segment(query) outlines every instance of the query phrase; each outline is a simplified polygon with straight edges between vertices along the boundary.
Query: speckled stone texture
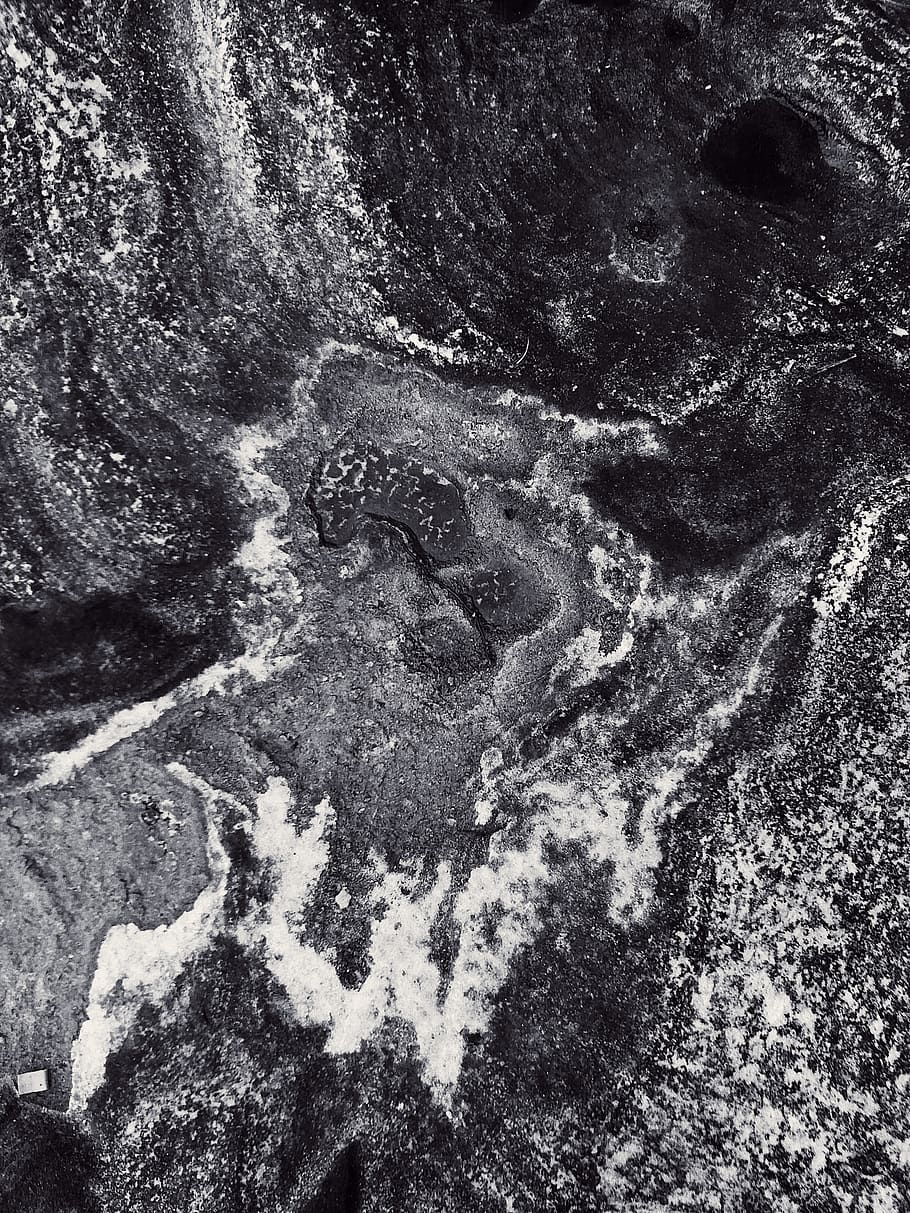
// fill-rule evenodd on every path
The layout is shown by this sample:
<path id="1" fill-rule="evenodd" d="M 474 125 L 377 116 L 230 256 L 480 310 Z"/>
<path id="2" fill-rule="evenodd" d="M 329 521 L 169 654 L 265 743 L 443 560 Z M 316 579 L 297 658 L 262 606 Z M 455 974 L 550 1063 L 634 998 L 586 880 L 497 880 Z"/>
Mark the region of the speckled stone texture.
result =
<path id="1" fill-rule="evenodd" d="M 0 1213 L 910 1213 L 910 112 L 910 9 L 900 0 L 572 2 L 568 0 L 0 0 Z M 50 1091 L 18 1097 L 15 1075 L 48 1067 Z"/>

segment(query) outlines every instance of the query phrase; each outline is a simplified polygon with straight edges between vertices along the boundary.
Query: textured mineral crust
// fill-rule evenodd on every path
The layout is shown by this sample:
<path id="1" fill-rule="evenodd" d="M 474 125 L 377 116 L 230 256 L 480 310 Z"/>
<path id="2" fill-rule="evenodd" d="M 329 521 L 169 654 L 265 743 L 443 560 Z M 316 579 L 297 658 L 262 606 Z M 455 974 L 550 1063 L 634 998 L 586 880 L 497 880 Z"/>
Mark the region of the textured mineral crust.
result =
<path id="1" fill-rule="evenodd" d="M 543 0 L 0 0 L 0 1213 L 910 1213 L 910 8 L 900 0 L 653 0 L 589 3 Z M 48 1091 L 23 1079 L 47 1069 Z"/>

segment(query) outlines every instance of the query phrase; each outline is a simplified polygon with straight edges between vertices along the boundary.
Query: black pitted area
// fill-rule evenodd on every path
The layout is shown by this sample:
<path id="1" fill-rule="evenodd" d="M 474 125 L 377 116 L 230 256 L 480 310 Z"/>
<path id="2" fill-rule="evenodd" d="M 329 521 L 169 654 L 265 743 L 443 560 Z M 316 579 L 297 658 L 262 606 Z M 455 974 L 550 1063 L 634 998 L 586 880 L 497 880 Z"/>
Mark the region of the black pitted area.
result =
<path id="1" fill-rule="evenodd" d="M 822 177 L 825 166 L 817 131 L 810 121 L 790 106 L 774 98 L 763 98 L 744 103 L 710 130 L 703 146 L 702 157 L 705 167 L 724 186 L 741 194 L 763 201 L 782 203 L 794 202 L 809 193 Z"/>
<path id="2" fill-rule="evenodd" d="M 353 538 L 360 518 L 367 516 L 390 520 L 406 529 L 426 556 L 437 562 L 452 561 L 463 551 L 468 538 L 468 528 L 461 489 L 454 482 L 420 461 L 370 443 L 338 444 L 320 463 L 311 486 L 310 501 L 317 518 L 322 540 L 330 546 L 343 546 Z"/>

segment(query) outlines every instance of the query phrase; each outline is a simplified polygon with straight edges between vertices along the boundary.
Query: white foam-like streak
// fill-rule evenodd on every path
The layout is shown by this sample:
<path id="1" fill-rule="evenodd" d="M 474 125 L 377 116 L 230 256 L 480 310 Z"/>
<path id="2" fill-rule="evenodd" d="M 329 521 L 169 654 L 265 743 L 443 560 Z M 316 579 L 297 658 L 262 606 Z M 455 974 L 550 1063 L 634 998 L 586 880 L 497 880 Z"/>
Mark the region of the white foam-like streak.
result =
<path id="1" fill-rule="evenodd" d="M 189 959 L 206 945 L 222 917 L 230 863 L 220 839 L 216 821 L 218 801 L 237 803 L 227 794 L 215 789 L 175 762 L 167 768 L 184 784 L 201 793 L 207 807 L 207 857 L 211 879 L 187 911 L 171 923 L 146 930 L 133 923 L 117 924 L 109 929 L 101 945 L 90 990 L 87 1011 L 71 1052 L 72 1078 L 69 1112 L 83 1115 L 91 1097 L 102 1085 L 109 1056 L 124 1042 L 143 1003 L 162 1001 Z"/>
<path id="2" fill-rule="evenodd" d="M 449 865 L 441 861 L 427 890 L 414 894 L 415 875 L 389 871 L 373 857 L 380 877 L 371 895 L 372 904 L 383 909 L 371 930 L 369 970 L 359 988 L 345 988 L 329 958 L 308 943 L 300 943 L 290 923 L 311 899 L 330 856 L 325 836 L 334 818 L 327 799 L 318 804 L 308 827 L 299 837 L 285 820 L 291 797 L 284 780 L 269 780 L 268 790 L 258 800 L 259 815 L 252 834 L 259 856 L 273 863 L 277 887 L 266 921 L 244 924 L 238 935 L 249 946 L 263 945 L 267 966 L 285 989 L 301 1022 L 318 1022 L 331 1027 L 325 1050 L 336 1054 L 356 1051 L 387 1018 L 399 1019 L 411 1025 L 428 1083 L 446 1104 L 461 1071 L 466 1033 L 487 1030 L 495 994 L 506 980 L 516 951 L 533 940 L 540 928 L 536 906 L 545 887 L 556 879 L 546 860 L 547 839 L 587 844 L 594 861 L 614 864 L 617 915 L 637 904 L 637 868 L 654 860 L 641 844 L 636 858 L 623 832 L 629 804 L 610 790 L 579 795 L 574 787 L 541 782 L 530 790 L 543 803 L 522 846 L 510 844 L 503 834 L 492 839 L 488 861 L 474 870 L 453 901 L 453 922 L 460 944 L 446 995 L 439 999 L 441 976 L 431 956 L 431 931 L 453 883 Z M 497 919 L 491 943 L 488 932 L 492 915 Z"/>
<path id="3" fill-rule="evenodd" d="M 332 1025 L 326 1048 L 329 1053 L 354 1052 L 386 1016 L 395 1015 L 413 1023 L 420 1043 L 426 1046 L 433 1029 L 432 1014 L 439 982 L 438 968 L 428 958 L 429 932 L 450 882 L 447 865 L 440 865 L 435 883 L 424 897 L 411 898 L 407 890 L 411 881 L 406 874 L 388 872 L 374 855 L 381 877 L 371 895 L 372 904 L 385 909 L 372 929 L 369 973 L 356 991 L 345 988 L 330 960 L 308 944 L 300 943 L 290 923 L 309 904 L 330 856 L 327 835 L 335 819 L 329 799 L 320 800 L 306 829 L 299 836 L 286 818 L 292 800 L 285 780 L 270 778 L 265 792 L 257 800 L 257 818 L 251 834 L 259 857 L 272 863 L 276 885 L 265 921 L 243 923 L 237 936 L 249 946 L 263 945 L 268 968 L 284 987 L 301 1021 Z"/>
<path id="4" fill-rule="evenodd" d="M 52 752 L 45 756 L 43 772 L 33 781 L 33 787 L 40 788 L 65 782 L 95 758 L 136 733 L 146 729 L 177 703 L 177 694 L 172 692 L 153 700 L 140 703 L 115 713 L 98 729 L 85 738 L 76 746 L 66 751 Z"/>
<path id="5" fill-rule="evenodd" d="M 601 644 L 604 635 L 599 628 L 586 627 L 567 646 L 562 660 L 554 669 L 554 676 L 566 670 L 573 671 L 572 684 L 576 689 L 598 678 L 604 671 L 622 663 L 628 658 L 634 648 L 640 618 L 645 615 L 652 601 L 648 592 L 651 583 L 653 566 L 651 559 L 646 553 L 639 558 L 640 567 L 637 593 L 628 605 L 623 633 L 614 648 L 607 653 L 602 653 Z M 603 550 L 596 547 L 591 551 L 593 556 Z M 616 602 L 611 594 L 609 600 Z"/>
<path id="6" fill-rule="evenodd" d="M 865 578 L 871 556 L 875 535 L 883 516 L 901 500 L 901 491 L 910 487 L 910 476 L 903 475 L 882 486 L 865 502 L 856 509 L 844 539 L 831 556 L 822 592 L 813 604 L 822 622 L 838 614 L 847 607 L 855 590 Z"/>
<path id="7" fill-rule="evenodd" d="M 327 1053 L 354 1053 L 389 1018 L 410 1024 L 427 1081 L 442 1104 L 448 1107 L 462 1068 L 466 1034 L 487 1031 L 496 995 L 506 981 L 516 953 L 535 939 L 541 928 L 537 906 L 559 874 L 548 862 L 547 843 L 581 843 L 594 863 L 609 865 L 612 885 L 610 916 L 620 924 L 640 919 L 650 906 L 654 874 L 661 860 L 659 827 L 687 776 L 707 758 L 715 743 L 759 684 L 764 653 L 781 626 L 779 617 L 766 628 L 744 680 L 734 692 L 713 705 L 696 724 L 693 741 L 655 776 L 633 840 L 627 830 L 632 808 L 608 766 L 586 783 L 539 779 L 527 789 L 535 811 L 519 828 L 525 832 L 518 843 L 507 829 L 491 837 L 487 861 L 474 869 L 452 902 L 452 928 L 459 942 L 451 979 L 442 998 L 440 970 L 431 956 L 433 927 L 453 890 L 449 863 L 439 862 L 429 883 L 417 873 L 388 871 L 377 855 L 372 858 L 377 877 L 369 902 L 379 912 L 371 927 L 368 973 L 358 989 L 345 988 L 329 956 L 300 940 L 294 922 L 312 900 L 330 860 L 329 834 L 336 818 L 328 797 L 319 801 L 305 830 L 299 835 L 288 817 L 293 804 L 287 781 L 271 776 L 257 802 L 251 837 L 259 857 L 271 865 L 275 881 L 271 903 L 261 918 L 248 918 L 236 928 L 240 943 L 262 949 L 267 967 L 284 988 L 300 1021 L 328 1025 Z M 82 1109 L 103 1078 L 107 1056 L 126 1037 L 141 1001 L 162 998 L 187 960 L 207 939 L 223 905 L 228 862 L 210 818 L 212 883 L 188 912 L 170 926 L 144 932 L 132 924 L 112 928 L 102 946 L 90 996 L 89 1013 L 73 1051 L 74 1078 L 72 1108 Z M 237 803 L 174 763 L 168 769 L 203 794 L 212 809 L 219 799 Z M 487 760 L 487 783 L 500 766 L 492 752 Z"/>
<path id="8" fill-rule="evenodd" d="M 235 447 L 230 452 L 251 501 L 264 512 L 255 521 L 252 537 L 238 550 L 234 563 L 246 573 L 255 588 L 250 600 L 237 605 L 236 624 L 247 645 L 242 654 L 228 662 L 216 662 L 171 692 L 116 712 L 96 730 L 69 750 L 46 754 L 42 771 L 31 786 L 41 788 L 65 782 L 94 759 L 134 735 L 153 726 L 162 716 L 181 704 L 215 693 L 224 694 L 236 679 L 247 676 L 257 682 L 265 681 L 288 666 L 294 658 L 276 652 L 281 638 L 291 636 L 298 628 L 285 629 L 285 618 L 301 605 L 300 587 L 289 567 L 289 558 L 284 549 L 288 537 L 278 535 L 289 508 L 289 494 L 259 467 L 267 454 L 290 436 L 292 425 L 270 435 L 260 426 L 243 426 L 237 431 Z"/>
<path id="9" fill-rule="evenodd" d="M 690 773 L 702 765 L 713 750 L 719 735 L 727 730 L 745 702 L 756 693 L 763 671 L 763 659 L 768 647 L 778 635 L 783 619 L 778 614 L 763 631 L 754 657 L 741 684 L 729 695 L 712 705 L 696 724 L 692 746 L 680 749 L 670 765 L 655 777 L 652 791 L 644 803 L 639 824 L 639 835 L 652 839 L 653 845 L 657 845 L 657 832 L 661 822 L 673 806 L 673 799 Z"/>
<path id="10" fill-rule="evenodd" d="M 643 453 L 653 454 L 660 453 L 661 445 L 654 422 L 640 418 L 624 419 L 616 421 L 596 417 L 584 418 L 577 414 L 553 409 L 543 409 L 538 412 L 539 419 L 544 422 L 571 426 L 573 436 L 580 444 L 606 439 L 635 439 L 635 449 Z"/>
<path id="11" fill-rule="evenodd" d="M 105 723 L 70 750 L 50 753 L 45 756 L 43 772 L 32 782 L 32 788 L 42 788 L 66 782 L 93 760 L 134 735 L 151 727 L 165 714 L 182 703 L 190 702 L 213 693 L 224 694 L 235 679 L 246 673 L 256 682 L 264 681 L 289 663 L 291 659 L 272 655 L 279 638 L 268 637 L 228 663 L 217 662 L 175 690 L 150 701 L 144 701 L 114 713 Z"/>

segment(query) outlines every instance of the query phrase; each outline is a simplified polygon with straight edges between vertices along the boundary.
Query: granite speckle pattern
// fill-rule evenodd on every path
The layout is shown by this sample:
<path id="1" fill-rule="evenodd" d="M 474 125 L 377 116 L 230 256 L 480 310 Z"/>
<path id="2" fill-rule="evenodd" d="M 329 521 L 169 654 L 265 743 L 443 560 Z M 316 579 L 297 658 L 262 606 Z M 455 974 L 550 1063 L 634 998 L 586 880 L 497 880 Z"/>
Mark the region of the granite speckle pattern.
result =
<path id="1" fill-rule="evenodd" d="M 0 1213 L 909 1213 L 910 1158 L 910 11 L 898 0 L 574 2 L 570 0 L 0 0 Z M 19 1095 L 16 1075 L 48 1069 L 49 1090 Z"/>

